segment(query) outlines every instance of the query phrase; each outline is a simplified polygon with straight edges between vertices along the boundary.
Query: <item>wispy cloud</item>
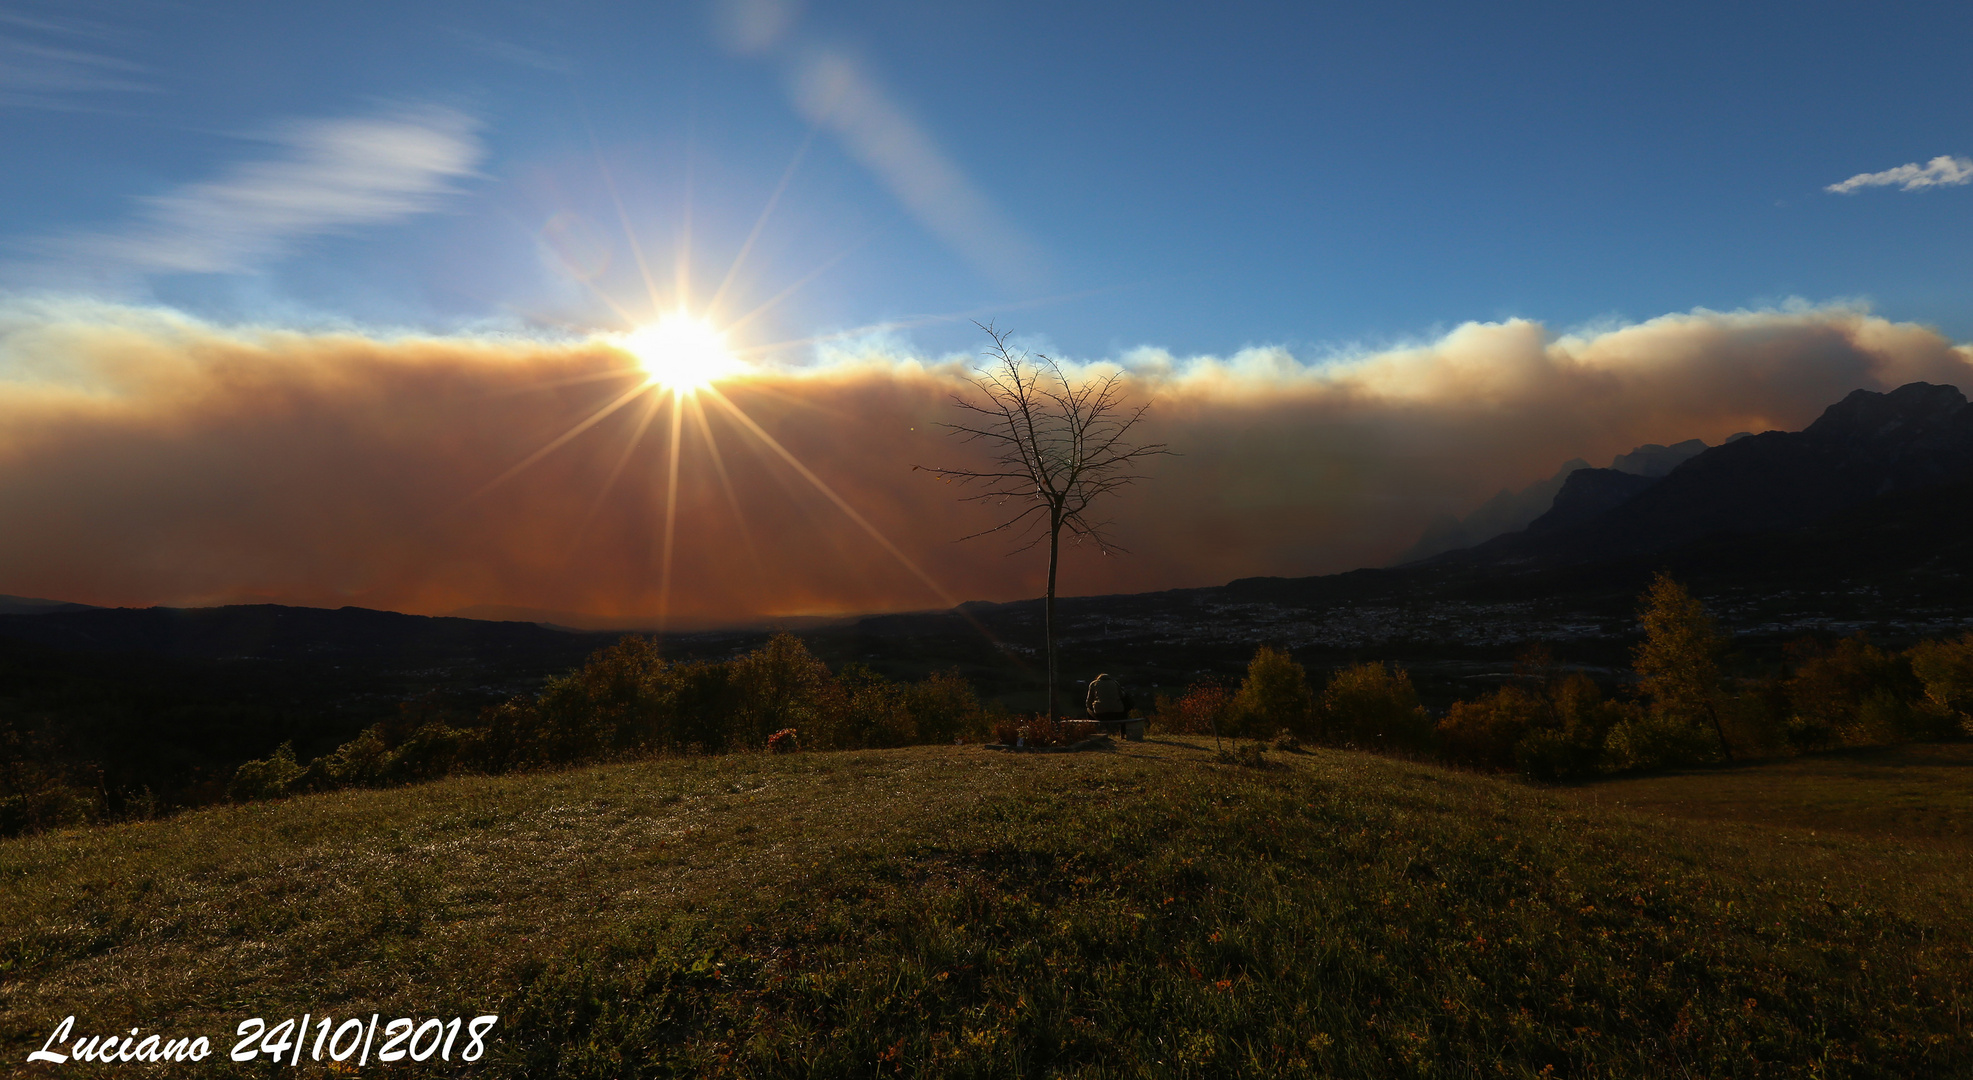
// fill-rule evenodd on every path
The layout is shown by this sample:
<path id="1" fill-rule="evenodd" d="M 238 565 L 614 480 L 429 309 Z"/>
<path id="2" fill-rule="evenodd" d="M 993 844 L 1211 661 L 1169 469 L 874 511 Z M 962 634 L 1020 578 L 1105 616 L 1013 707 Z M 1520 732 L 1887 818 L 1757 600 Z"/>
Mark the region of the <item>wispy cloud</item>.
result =
<path id="1" fill-rule="evenodd" d="M 1009 283 L 1031 277 L 1036 253 L 1031 243 L 901 106 L 851 58 L 834 50 L 817 50 L 801 58 L 793 72 L 796 105 L 810 121 L 835 130 L 850 154 L 874 174 L 924 227 L 989 275 Z"/>
<path id="2" fill-rule="evenodd" d="M 571 67 L 565 59 L 553 53 L 520 45 L 507 40 L 491 37 L 471 30 L 454 27 L 447 31 L 463 48 L 488 58 L 540 71 L 556 74 L 567 74 Z"/>
<path id="3" fill-rule="evenodd" d="M 148 68 L 94 48 L 117 35 L 100 24 L 62 16 L 38 16 L 0 9 L 0 107 L 55 109 L 85 108 L 91 95 L 109 92 L 146 92 L 154 89 L 145 78 Z"/>
<path id="4" fill-rule="evenodd" d="M 1005 285 L 1031 286 L 1039 268 L 1041 250 L 966 173 L 917 119 L 847 49 L 798 42 L 796 31 L 802 6 L 794 0 L 716 0 L 711 12 L 714 37 L 730 51 L 741 55 L 777 57 L 783 64 L 794 106 L 808 121 L 835 133 L 848 153 L 890 191 L 917 222 L 979 270 Z"/>
<path id="5" fill-rule="evenodd" d="M 188 184 L 166 194 L 144 197 L 139 219 L 123 229 L 69 238 L 51 245 L 65 254 L 103 260 L 138 271 L 225 272 L 244 270 L 298 239 L 397 220 L 435 209 L 484 158 L 476 119 L 450 108 L 426 107 L 373 116 L 293 123 L 267 140 L 281 149 L 273 156 L 236 165 L 217 179 Z"/>
<path id="6" fill-rule="evenodd" d="M 716 0 L 711 10 L 713 30 L 716 37 L 730 50 L 745 55 L 759 54 L 770 50 L 780 43 L 792 27 L 802 6 L 794 0 Z"/>
<path id="7" fill-rule="evenodd" d="M 1958 186 L 1973 182 L 1973 159 L 1940 155 L 1923 165 L 1912 163 L 1875 173 L 1861 173 L 1839 183 L 1827 185 L 1825 191 L 1845 195 L 1867 187 L 1897 186 L 1906 191 L 1938 186 Z"/>

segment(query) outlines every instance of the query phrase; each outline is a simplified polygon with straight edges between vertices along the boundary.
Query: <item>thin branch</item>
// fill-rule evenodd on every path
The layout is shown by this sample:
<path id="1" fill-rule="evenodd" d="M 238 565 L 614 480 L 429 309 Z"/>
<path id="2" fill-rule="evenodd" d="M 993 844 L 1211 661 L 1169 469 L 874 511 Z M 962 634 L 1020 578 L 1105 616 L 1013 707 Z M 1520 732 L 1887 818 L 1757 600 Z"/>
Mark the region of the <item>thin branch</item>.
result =
<path id="1" fill-rule="evenodd" d="M 913 465 L 945 482 L 976 489 L 960 498 L 962 502 L 1022 503 L 1018 511 L 995 525 L 961 540 L 1015 531 L 1023 535 L 1044 524 L 1069 531 L 1072 540 L 1095 542 L 1105 553 L 1124 550 L 1105 534 L 1110 522 L 1090 522 L 1084 514 L 1093 504 L 1146 477 L 1136 466 L 1145 458 L 1172 453 L 1165 443 L 1135 444 L 1130 437 L 1149 412 L 1149 404 L 1127 405 L 1123 373 L 1113 372 L 1080 382 L 1071 379 L 1060 363 L 1045 354 L 1029 354 L 1010 345 L 1006 333 L 991 324 L 977 324 L 991 338 L 984 364 L 967 383 L 977 393 L 953 395 L 953 405 L 968 419 L 939 425 L 961 442 L 987 449 L 983 465 Z M 1045 537 L 1046 528 L 1014 550 L 1028 550 Z"/>

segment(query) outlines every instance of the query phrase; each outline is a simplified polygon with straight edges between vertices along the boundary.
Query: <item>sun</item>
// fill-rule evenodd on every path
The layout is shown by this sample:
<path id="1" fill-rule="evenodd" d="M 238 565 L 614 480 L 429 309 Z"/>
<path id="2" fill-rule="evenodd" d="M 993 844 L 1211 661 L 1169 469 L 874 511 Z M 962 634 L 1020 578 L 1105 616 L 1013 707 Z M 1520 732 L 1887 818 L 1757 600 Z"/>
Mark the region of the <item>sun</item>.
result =
<path id="1" fill-rule="evenodd" d="M 681 311 L 666 315 L 657 322 L 634 330 L 622 338 L 620 346 L 633 356 L 652 383 L 681 394 L 688 394 L 711 387 L 716 380 L 736 374 L 741 365 L 728 349 L 724 336 L 703 319 Z"/>

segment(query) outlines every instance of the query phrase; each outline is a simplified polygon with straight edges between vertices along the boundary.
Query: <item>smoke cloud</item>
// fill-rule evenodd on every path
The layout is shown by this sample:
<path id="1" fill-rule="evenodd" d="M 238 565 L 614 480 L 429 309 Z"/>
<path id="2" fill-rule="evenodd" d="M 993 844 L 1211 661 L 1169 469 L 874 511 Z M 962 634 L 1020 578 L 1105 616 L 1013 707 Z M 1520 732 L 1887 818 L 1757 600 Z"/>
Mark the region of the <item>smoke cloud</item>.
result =
<path id="1" fill-rule="evenodd" d="M 15 302 L 0 313 L 0 592 L 123 606 L 265 601 L 434 613 L 503 606 L 649 624 L 663 607 L 673 626 L 735 622 L 766 616 L 926 608 L 961 599 L 1015 599 L 1040 593 L 1044 557 L 991 539 L 953 543 L 995 521 L 912 463 L 946 463 L 963 449 L 941 431 L 970 360 L 860 351 L 724 382 L 719 389 L 757 432 L 709 394 L 682 401 L 669 592 L 664 575 L 673 398 L 639 393 L 630 358 L 605 341 L 328 333 L 211 325 L 166 311 L 81 303 Z M 1528 320 L 1466 325 L 1415 347 L 1310 359 L 1266 347 L 1215 359 L 1143 349 L 1071 372 L 1123 366 L 1138 397 L 1155 402 L 1144 435 L 1177 451 L 1110 507 L 1126 555 L 1070 548 L 1061 581 L 1071 595 L 1214 584 L 1239 576 L 1317 574 L 1388 562 L 1438 513 L 1465 513 L 1502 487 L 1523 487 L 1576 455 L 1600 463 L 1639 444 L 1802 426 L 1847 392 L 1922 380 L 1968 386 L 1970 351 L 1928 329 L 1841 307 L 1672 315 L 1617 329 L 1558 335 Z M 516 468 L 621 396 L 624 404 L 524 468 Z"/>

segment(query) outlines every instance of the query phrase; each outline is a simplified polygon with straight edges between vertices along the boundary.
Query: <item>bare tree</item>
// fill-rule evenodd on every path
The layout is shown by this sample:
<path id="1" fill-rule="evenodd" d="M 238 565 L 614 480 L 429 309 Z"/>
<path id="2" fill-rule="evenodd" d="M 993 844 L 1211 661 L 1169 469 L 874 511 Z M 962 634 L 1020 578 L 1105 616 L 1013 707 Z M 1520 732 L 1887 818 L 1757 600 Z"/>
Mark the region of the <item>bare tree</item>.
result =
<path id="1" fill-rule="evenodd" d="M 1009 555 L 1032 549 L 1045 539 L 1048 545 L 1047 589 L 1044 604 L 1049 718 L 1059 716 L 1055 608 L 1061 535 L 1066 528 L 1072 542 L 1093 542 L 1105 554 L 1123 551 L 1104 532 L 1110 523 L 1089 516 L 1093 503 L 1144 477 L 1135 470 L 1143 457 L 1171 453 L 1164 444 L 1138 444 L 1129 437 L 1149 409 L 1149 404 L 1130 405 L 1125 398 L 1122 372 L 1075 382 L 1051 357 L 1011 347 L 1006 333 L 989 324 L 980 326 L 993 341 L 982 367 L 969 381 L 981 398 L 955 394 L 954 403 L 965 415 L 961 423 L 940 425 L 965 442 L 981 444 L 989 461 L 978 467 L 913 466 L 949 482 L 977 488 L 961 500 L 1009 507 L 1010 515 L 993 527 L 960 539 L 1007 533 L 1021 540 Z"/>

